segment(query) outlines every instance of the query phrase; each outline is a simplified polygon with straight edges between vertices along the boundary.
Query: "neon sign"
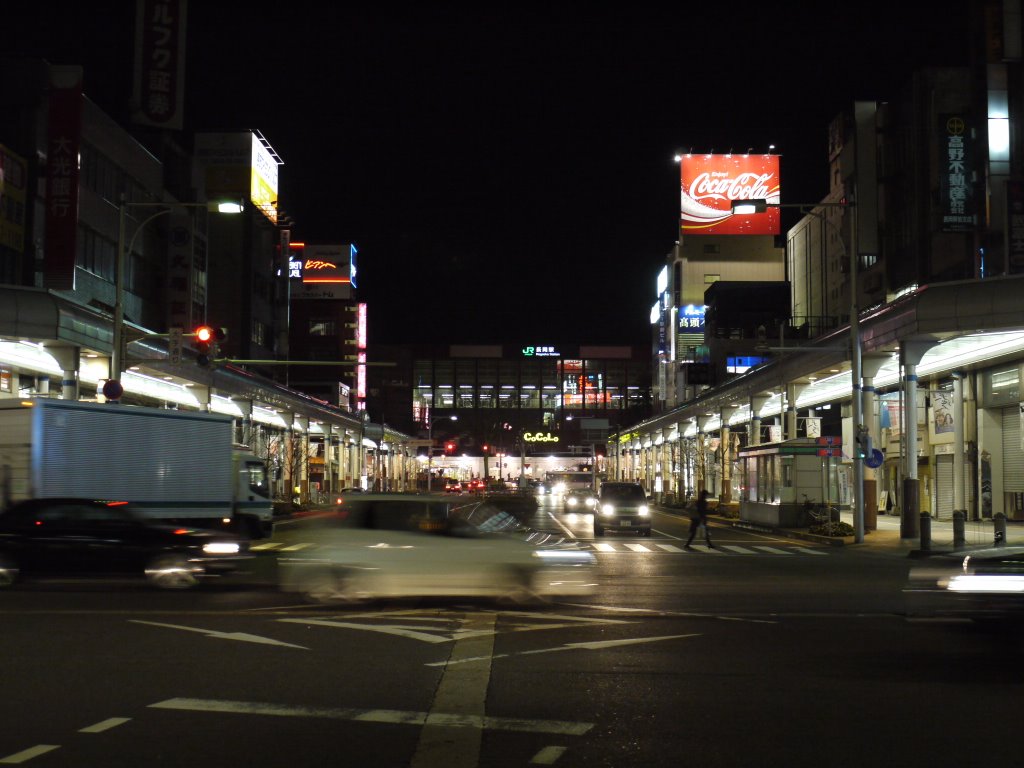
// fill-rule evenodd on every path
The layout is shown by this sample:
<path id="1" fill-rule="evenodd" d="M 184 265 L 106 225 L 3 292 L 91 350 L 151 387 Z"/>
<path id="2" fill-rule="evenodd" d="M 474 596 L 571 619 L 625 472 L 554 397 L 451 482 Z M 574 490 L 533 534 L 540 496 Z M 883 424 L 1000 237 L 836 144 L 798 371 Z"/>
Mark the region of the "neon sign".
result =
<path id="1" fill-rule="evenodd" d="M 523 356 L 527 357 L 557 357 L 561 354 L 552 346 L 527 346 L 522 349 Z"/>
<path id="2" fill-rule="evenodd" d="M 527 432 L 522 435 L 525 442 L 534 442 L 555 443 L 559 442 L 559 437 L 551 434 L 550 432 L 546 433 L 539 433 L 541 432 L 533 433 Z"/>

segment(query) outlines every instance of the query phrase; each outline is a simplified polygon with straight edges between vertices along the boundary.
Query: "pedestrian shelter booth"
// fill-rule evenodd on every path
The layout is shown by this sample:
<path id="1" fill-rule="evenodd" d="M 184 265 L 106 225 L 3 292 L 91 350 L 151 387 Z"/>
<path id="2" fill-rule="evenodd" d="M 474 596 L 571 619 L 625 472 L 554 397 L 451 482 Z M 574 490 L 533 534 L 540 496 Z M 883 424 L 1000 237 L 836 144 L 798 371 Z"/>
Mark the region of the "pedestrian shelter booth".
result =
<path id="1" fill-rule="evenodd" d="M 819 437 L 815 438 L 798 438 L 786 441 L 748 446 L 740 449 L 738 453 L 741 476 L 739 515 L 742 521 L 777 527 L 802 527 L 809 524 L 805 507 L 807 502 L 837 506 L 843 498 L 842 490 L 848 486 L 847 470 L 841 463 L 841 437 Z"/>

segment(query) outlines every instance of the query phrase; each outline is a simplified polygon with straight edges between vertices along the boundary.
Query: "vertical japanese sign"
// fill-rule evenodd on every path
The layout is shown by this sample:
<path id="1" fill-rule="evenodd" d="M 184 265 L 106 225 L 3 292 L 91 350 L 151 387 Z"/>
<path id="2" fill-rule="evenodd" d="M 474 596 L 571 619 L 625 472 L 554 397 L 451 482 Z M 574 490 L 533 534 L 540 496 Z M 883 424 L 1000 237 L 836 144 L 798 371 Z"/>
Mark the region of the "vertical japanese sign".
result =
<path id="1" fill-rule="evenodd" d="M 168 281 L 167 292 L 168 314 L 167 319 L 168 327 L 192 328 L 201 318 L 192 316 L 193 261 L 194 241 L 191 220 L 186 209 L 178 209 L 170 213 L 168 259 Z"/>
<path id="2" fill-rule="evenodd" d="M 49 289 L 73 290 L 74 286 L 78 211 L 79 163 L 83 103 L 82 68 L 75 66 L 52 66 L 50 72 L 46 172 L 46 205 L 44 286 Z"/>
<path id="3" fill-rule="evenodd" d="M 25 159 L 0 144 L 0 245 L 20 253 L 23 249 L 26 199 L 27 167 Z"/>
<path id="4" fill-rule="evenodd" d="M 1014 274 L 1024 272 L 1024 182 L 1018 181 L 1009 181 L 1007 185 L 1007 248 L 1009 272 Z"/>
<path id="5" fill-rule="evenodd" d="M 941 226 L 943 232 L 964 232 L 973 230 L 976 222 L 971 178 L 972 168 L 966 123 L 961 115 L 942 115 L 940 119 L 939 136 L 940 156 L 938 160 L 940 191 Z"/>
<path id="6" fill-rule="evenodd" d="M 186 0 L 136 0 L 135 59 L 132 120 L 136 124 L 181 131 L 183 125 L 184 66 L 185 60 Z"/>
<path id="7" fill-rule="evenodd" d="M 367 340 L 367 303 L 358 303 L 357 308 L 357 327 L 356 331 L 357 359 L 356 394 L 358 402 L 364 402 L 367 394 L 366 377 L 366 364 L 367 358 L 366 354 Z M 360 408 L 365 407 L 361 404 Z"/>

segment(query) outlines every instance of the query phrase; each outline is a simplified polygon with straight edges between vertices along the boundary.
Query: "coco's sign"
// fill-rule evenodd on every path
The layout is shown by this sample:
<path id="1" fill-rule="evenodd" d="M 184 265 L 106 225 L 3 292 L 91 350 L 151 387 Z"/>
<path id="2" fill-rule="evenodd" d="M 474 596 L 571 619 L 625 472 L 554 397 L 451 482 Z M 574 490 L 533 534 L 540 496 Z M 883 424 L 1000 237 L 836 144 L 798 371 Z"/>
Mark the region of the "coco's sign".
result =
<path id="1" fill-rule="evenodd" d="M 545 433 L 535 432 L 537 433 L 527 432 L 523 434 L 524 441 L 531 443 L 555 443 L 559 442 L 559 437 L 553 435 L 549 432 Z"/>

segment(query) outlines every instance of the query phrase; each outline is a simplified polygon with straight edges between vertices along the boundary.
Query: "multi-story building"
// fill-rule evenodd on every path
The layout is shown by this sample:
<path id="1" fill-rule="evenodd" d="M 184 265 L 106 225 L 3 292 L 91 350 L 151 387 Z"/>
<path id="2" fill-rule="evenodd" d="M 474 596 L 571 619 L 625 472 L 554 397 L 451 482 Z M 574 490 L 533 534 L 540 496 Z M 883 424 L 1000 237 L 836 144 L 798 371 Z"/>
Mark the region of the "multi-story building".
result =
<path id="1" fill-rule="evenodd" d="M 792 290 L 791 325 L 807 328 L 807 338 L 741 376 L 700 393 L 634 428 L 617 446 L 631 475 L 667 493 L 689 494 L 697 487 L 710 487 L 723 499 L 739 499 L 741 516 L 776 521 L 799 503 L 782 460 L 768 448 L 748 451 L 740 464 L 735 449 L 760 445 L 762 420 L 776 417 L 780 428 L 771 440 L 798 438 L 797 424 L 829 408 L 841 434 L 822 434 L 830 499 L 862 507 L 869 528 L 874 513 L 891 509 L 901 514 L 904 534 L 916 535 L 918 514 L 1024 518 L 1024 451 L 1020 438 L 1019 384 L 1024 373 L 1024 307 L 1017 297 L 1024 288 L 1024 184 L 1024 132 L 1016 129 L 1024 112 L 1024 96 L 1020 91 L 1022 39 L 1016 3 L 987 2 L 974 9 L 973 67 L 920 70 L 896 98 L 885 103 L 857 102 L 829 126 L 830 193 L 821 201 L 775 201 L 807 213 L 786 235 L 786 276 Z"/>
<path id="2" fill-rule="evenodd" d="M 287 268 L 276 263 L 281 234 L 275 185 L 276 163 L 266 141 L 251 131 L 212 137 L 198 160 L 170 132 L 123 128 L 83 94 L 81 68 L 53 66 L 42 60 L 7 61 L 0 75 L 7 102 L 0 123 L 0 397 L 60 397 L 218 411 L 235 418 L 237 441 L 248 443 L 273 468 L 277 494 L 283 498 L 368 482 L 387 442 L 391 477 L 407 477 L 401 464 L 403 435 L 366 422 L 334 404 L 280 383 L 283 366 L 250 364 L 245 360 L 284 361 L 287 341 Z M 210 366 L 190 350 L 192 329 L 206 323 L 229 330 Z M 207 211 L 214 192 L 245 203 L 246 213 L 231 218 Z M 367 461 L 368 443 L 378 455 Z"/>

